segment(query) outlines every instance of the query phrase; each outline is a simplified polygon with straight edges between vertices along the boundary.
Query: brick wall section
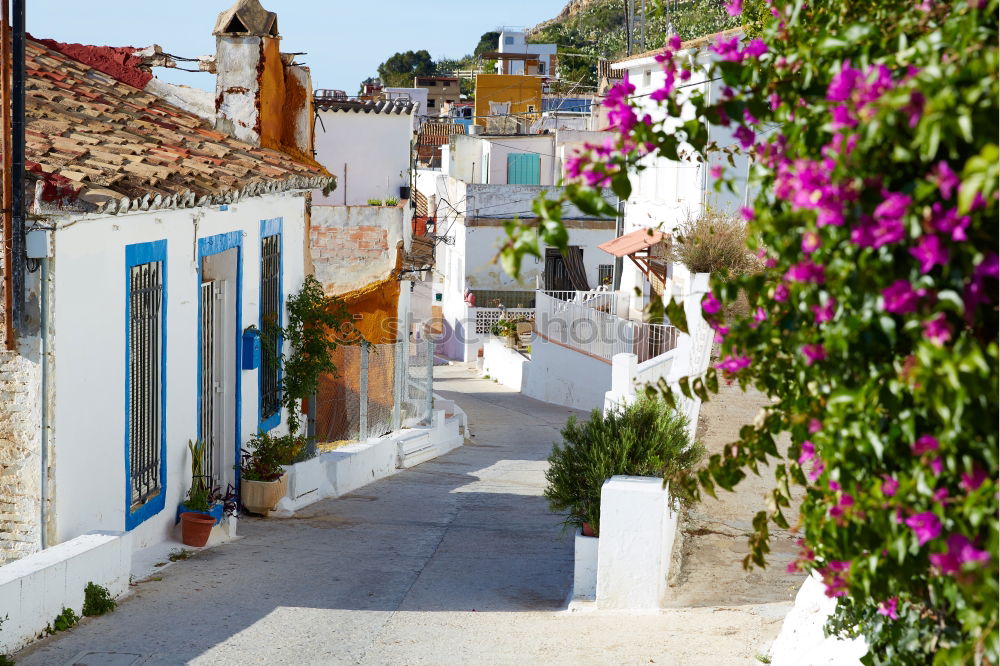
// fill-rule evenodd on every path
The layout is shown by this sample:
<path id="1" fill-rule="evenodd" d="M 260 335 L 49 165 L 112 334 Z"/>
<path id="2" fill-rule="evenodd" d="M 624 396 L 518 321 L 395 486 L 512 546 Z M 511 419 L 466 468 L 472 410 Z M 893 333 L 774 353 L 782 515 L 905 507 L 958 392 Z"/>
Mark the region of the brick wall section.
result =
<path id="1" fill-rule="evenodd" d="M 389 249 L 388 233 L 385 228 L 376 226 L 338 227 L 324 227 L 314 224 L 310 232 L 310 243 L 314 266 L 318 278 L 323 283 L 334 280 L 324 280 L 324 274 L 328 271 L 365 273 L 373 263 L 385 263 Z"/>
<path id="2" fill-rule="evenodd" d="M 40 494 L 40 366 L 16 352 L 0 350 L 0 566 L 37 551 L 40 543 L 39 530 Z"/>

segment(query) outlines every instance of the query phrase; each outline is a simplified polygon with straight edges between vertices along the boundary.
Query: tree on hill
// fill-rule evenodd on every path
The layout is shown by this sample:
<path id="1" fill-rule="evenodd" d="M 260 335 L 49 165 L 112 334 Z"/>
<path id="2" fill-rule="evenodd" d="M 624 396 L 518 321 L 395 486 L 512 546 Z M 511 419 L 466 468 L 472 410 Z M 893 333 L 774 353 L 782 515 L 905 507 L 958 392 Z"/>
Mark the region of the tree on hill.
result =
<path id="1" fill-rule="evenodd" d="M 378 67 L 378 73 L 384 85 L 388 87 L 412 87 L 414 76 L 422 76 L 433 75 L 436 70 L 435 64 L 428 51 L 424 49 L 417 51 L 396 52 Z"/>
<path id="2" fill-rule="evenodd" d="M 478 56 L 485 52 L 494 51 L 498 49 L 499 43 L 500 32 L 496 31 L 491 31 L 483 34 L 474 50 L 473 55 Z"/>

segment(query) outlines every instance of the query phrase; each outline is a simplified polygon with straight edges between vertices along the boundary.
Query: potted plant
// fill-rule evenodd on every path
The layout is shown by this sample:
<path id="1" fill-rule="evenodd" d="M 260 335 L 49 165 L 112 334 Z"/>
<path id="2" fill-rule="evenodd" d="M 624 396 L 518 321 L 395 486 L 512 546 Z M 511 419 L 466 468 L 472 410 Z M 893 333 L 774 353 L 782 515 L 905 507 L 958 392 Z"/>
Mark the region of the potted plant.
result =
<path id="1" fill-rule="evenodd" d="M 525 315 L 511 315 L 505 314 L 492 325 L 490 330 L 492 334 L 498 337 L 504 338 L 507 347 L 512 348 L 517 347 L 519 339 L 518 336 L 526 326 L 528 333 L 532 330 L 533 326 Z"/>
<path id="2" fill-rule="evenodd" d="M 191 468 L 192 472 L 191 484 L 187 497 L 178 510 L 182 531 L 182 542 L 187 546 L 202 547 L 207 543 L 212 527 L 220 521 L 223 514 L 234 515 L 236 510 L 234 494 L 231 486 L 224 496 L 218 488 L 212 488 L 210 481 L 203 473 L 203 465 L 205 445 L 203 441 L 193 442 L 189 440 L 189 448 L 192 458 Z"/>
<path id="3" fill-rule="evenodd" d="M 283 466 L 294 463 L 305 444 L 304 438 L 291 433 L 280 436 L 275 436 L 262 432 L 250 439 L 251 450 L 244 449 L 242 453 L 241 468 L 241 503 L 247 511 L 267 517 L 287 491 L 287 478 Z"/>
<path id="4" fill-rule="evenodd" d="M 547 486 L 544 494 L 552 511 L 567 511 L 565 524 L 579 528 L 585 536 L 599 536 L 601 489 L 607 480 L 615 475 L 653 476 L 671 479 L 690 473 L 704 455 L 704 447 L 699 443 L 690 443 L 685 416 L 657 400 L 641 398 L 632 405 L 618 407 L 605 414 L 598 410 L 593 411 L 588 421 L 579 424 L 572 416 L 561 432 L 564 440 L 562 445 L 554 445 L 546 474 Z M 671 497 L 685 503 L 691 499 L 678 493 L 682 484 L 672 483 L 670 487 Z"/>

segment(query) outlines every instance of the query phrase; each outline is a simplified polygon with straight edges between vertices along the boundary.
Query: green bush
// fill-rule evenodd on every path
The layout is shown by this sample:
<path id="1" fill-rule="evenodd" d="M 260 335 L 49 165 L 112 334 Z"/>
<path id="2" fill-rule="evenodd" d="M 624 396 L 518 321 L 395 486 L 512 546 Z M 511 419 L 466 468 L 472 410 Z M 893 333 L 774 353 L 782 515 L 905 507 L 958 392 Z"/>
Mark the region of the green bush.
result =
<path id="1" fill-rule="evenodd" d="M 70 629 L 78 623 L 80 618 L 72 609 L 64 607 L 61 613 L 55 617 L 53 623 L 47 629 L 48 633 L 52 634 Z"/>
<path id="2" fill-rule="evenodd" d="M 687 429 L 687 418 L 668 407 L 661 401 L 643 398 L 634 404 L 605 413 L 594 409 L 589 420 L 581 423 L 571 416 L 561 433 L 565 442 L 554 445 L 546 475 L 548 485 L 544 494 L 552 511 L 569 511 L 565 523 L 577 527 L 588 522 L 596 533 L 600 523 L 600 495 L 603 484 L 614 475 L 653 476 L 673 479 L 687 474 L 704 456 L 704 447 L 699 443 L 691 444 Z M 691 498 L 677 492 L 681 485 L 671 483 L 669 490 L 671 498 L 686 504 Z"/>
<path id="3" fill-rule="evenodd" d="M 117 607 L 117 603 L 106 588 L 89 581 L 84 591 L 85 597 L 82 612 L 83 616 L 96 616 L 103 615 L 112 611 Z"/>
<path id="4" fill-rule="evenodd" d="M 399 203 L 399 199 L 395 197 L 391 197 L 384 200 L 383 205 L 389 207 L 396 207 Z"/>
<path id="5" fill-rule="evenodd" d="M 242 477 L 247 480 L 260 481 L 277 481 L 284 473 L 282 466 L 294 464 L 297 460 L 306 443 L 304 437 L 290 433 L 278 436 L 272 435 L 266 432 L 260 432 L 249 440 L 248 444 L 250 448 L 243 450 L 242 459 Z"/>
<path id="6" fill-rule="evenodd" d="M 380 199 L 368 199 L 366 203 L 370 206 L 382 206 L 384 202 Z"/>

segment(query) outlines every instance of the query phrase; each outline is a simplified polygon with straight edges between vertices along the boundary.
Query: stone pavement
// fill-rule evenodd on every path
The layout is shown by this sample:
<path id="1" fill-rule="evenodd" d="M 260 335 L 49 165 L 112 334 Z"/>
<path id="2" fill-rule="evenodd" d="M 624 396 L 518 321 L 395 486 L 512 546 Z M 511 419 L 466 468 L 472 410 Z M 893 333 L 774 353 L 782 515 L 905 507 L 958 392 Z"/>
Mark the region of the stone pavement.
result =
<path id="1" fill-rule="evenodd" d="M 543 500 L 545 458 L 571 410 L 531 400 L 457 366 L 436 368 L 436 390 L 457 402 L 467 412 L 474 437 L 461 449 L 338 498 L 319 502 L 290 519 L 240 520 L 241 540 L 199 553 L 138 584 L 115 612 L 39 642 L 16 656 L 19 665 L 207 664 L 750 664 L 767 651 L 786 606 L 761 603 L 750 606 L 706 606 L 639 615 L 565 610 L 572 579 L 572 539 Z"/>

